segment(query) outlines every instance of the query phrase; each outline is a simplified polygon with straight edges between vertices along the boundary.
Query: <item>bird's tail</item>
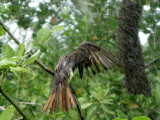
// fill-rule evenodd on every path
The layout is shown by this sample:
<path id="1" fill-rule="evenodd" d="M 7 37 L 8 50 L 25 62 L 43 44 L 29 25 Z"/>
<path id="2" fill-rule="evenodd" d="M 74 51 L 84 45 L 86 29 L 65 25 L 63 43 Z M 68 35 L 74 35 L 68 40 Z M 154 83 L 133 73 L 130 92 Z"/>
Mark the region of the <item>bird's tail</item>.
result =
<path id="1" fill-rule="evenodd" d="M 70 86 L 61 84 L 60 84 L 57 86 L 56 87 L 54 91 L 50 96 L 48 100 L 42 109 L 42 111 L 51 112 L 55 112 L 57 108 L 59 108 L 63 111 L 67 111 L 77 105 L 77 103 L 74 95 L 71 89 L 70 90 Z"/>

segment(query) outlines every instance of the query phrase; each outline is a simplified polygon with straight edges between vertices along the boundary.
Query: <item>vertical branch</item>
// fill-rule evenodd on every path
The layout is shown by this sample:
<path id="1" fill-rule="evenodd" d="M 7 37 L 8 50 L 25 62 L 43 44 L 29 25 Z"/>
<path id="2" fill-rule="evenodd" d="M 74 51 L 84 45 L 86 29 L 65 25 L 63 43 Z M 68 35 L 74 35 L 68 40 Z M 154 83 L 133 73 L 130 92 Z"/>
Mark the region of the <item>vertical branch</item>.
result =
<path id="1" fill-rule="evenodd" d="M 75 91 L 74 90 L 71 84 L 70 83 L 70 87 L 74 95 L 74 98 L 77 104 L 77 106 L 76 106 L 78 110 L 81 120 L 85 120 L 85 116 L 81 107 L 78 100 L 77 100 Z"/>
<path id="2" fill-rule="evenodd" d="M 143 94 L 147 96 L 148 96 L 151 94 L 151 90 L 149 85 L 148 82 L 145 72 L 144 57 L 143 59 L 142 51 L 140 43 L 138 36 L 138 23 L 142 14 L 142 6 L 139 4 L 135 2 L 133 2 L 129 0 L 123 0 L 121 8 L 119 12 L 119 26 L 118 33 L 119 45 L 119 49 L 121 53 L 121 57 L 124 65 L 124 70 L 126 77 L 126 86 L 129 92 L 133 94 Z"/>
<path id="3" fill-rule="evenodd" d="M 0 93 L 12 104 L 23 117 L 23 120 L 30 120 L 26 117 L 28 116 L 25 116 L 25 115 L 21 110 L 12 100 L 3 90 L 0 85 Z"/>

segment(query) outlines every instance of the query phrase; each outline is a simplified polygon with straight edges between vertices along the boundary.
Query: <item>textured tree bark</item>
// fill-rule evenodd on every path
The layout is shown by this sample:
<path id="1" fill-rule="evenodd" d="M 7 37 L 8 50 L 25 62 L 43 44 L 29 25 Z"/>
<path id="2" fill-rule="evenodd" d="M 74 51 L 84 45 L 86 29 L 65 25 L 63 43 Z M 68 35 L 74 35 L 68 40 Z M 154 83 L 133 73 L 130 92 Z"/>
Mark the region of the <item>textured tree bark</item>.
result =
<path id="1" fill-rule="evenodd" d="M 121 55 L 122 61 L 123 61 L 125 76 L 126 74 L 125 84 L 129 92 L 133 94 L 143 94 L 147 96 L 149 96 L 151 95 L 151 91 L 150 87 L 148 83 L 147 77 L 145 73 L 145 69 L 144 60 L 140 43 L 138 36 L 138 23 L 142 14 L 142 6 L 139 4 L 135 2 L 128 0 L 123 0 L 122 5 L 119 12 L 119 25 L 118 32 L 119 48 Z"/>

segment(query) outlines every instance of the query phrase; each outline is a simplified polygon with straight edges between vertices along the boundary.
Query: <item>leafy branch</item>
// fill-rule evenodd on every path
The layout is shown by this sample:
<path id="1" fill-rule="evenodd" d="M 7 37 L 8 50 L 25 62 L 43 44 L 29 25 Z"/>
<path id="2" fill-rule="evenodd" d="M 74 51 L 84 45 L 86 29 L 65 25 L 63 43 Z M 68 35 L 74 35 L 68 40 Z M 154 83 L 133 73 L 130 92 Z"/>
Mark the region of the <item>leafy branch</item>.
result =
<path id="1" fill-rule="evenodd" d="M 0 20 L 0 24 L 3 28 L 15 42 L 16 43 L 19 45 L 20 45 L 20 43 L 18 39 L 16 39 L 16 38 L 5 25 L 2 21 L 3 20 Z M 36 59 L 35 62 L 43 69 L 48 73 L 54 76 L 55 73 L 44 64 L 40 61 Z M 85 116 L 84 115 L 83 110 L 82 110 L 78 100 L 77 100 L 75 91 L 72 87 L 72 90 L 75 95 L 75 100 L 76 100 L 78 104 L 77 107 L 81 120 L 85 120 Z M 21 112 L 19 111 L 20 109 L 19 110 L 18 106 L 15 107 L 20 113 L 22 113 L 21 115 L 23 116 L 24 114 L 22 112 L 22 110 Z M 10 97 L 6 97 L 6 99 L 9 101 L 12 99 L 7 99 L 8 98 Z M 32 56 L 32 53 L 29 52 L 29 55 Z M 14 104 L 13 100 L 12 103 Z"/>
<path id="2" fill-rule="evenodd" d="M 2 21 L 3 20 L 0 20 L 0 24 L 3 28 L 15 42 L 16 43 L 19 45 L 21 43 L 18 41 L 19 40 L 15 38 L 15 37 L 5 25 Z M 40 61 L 39 60 L 35 60 L 36 63 L 40 66 L 47 72 L 53 75 L 54 75 L 54 71 L 53 71 L 46 66 Z M 29 53 L 30 57 L 32 54 L 33 53 Z"/>

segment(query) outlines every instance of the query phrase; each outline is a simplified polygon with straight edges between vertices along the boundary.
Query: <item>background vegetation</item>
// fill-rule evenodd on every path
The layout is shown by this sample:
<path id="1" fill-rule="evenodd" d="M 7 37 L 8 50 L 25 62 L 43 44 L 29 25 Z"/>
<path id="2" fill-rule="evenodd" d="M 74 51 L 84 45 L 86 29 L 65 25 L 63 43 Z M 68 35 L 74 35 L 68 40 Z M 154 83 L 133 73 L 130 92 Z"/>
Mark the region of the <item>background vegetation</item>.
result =
<path id="1" fill-rule="evenodd" d="M 0 25 L 0 84 L 3 89 L 20 108 L 25 114 L 29 118 L 33 120 L 48 120 L 53 119 L 68 120 L 72 119 L 76 120 L 80 119 L 76 108 L 68 112 L 64 113 L 58 110 L 55 114 L 45 113 L 41 111 L 42 107 L 48 98 L 52 86 L 53 76 L 46 72 L 33 61 L 38 58 L 40 60 L 51 69 L 54 70 L 58 60 L 61 57 L 76 49 L 83 42 L 88 41 L 92 42 L 117 54 L 119 54 L 118 47 L 118 41 L 116 37 L 117 33 L 118 11 L 120 7 L 121 1 L 117 0 L 83 0 L 79 1 L 73 0 L 47 0 L 42 1 L 30 0 L 0 0 L 0 17 L 11 31 L 16 38 L 22 43 L 18 46 L 13 42 L 11 38 Z M 159 95 L 160 87 L 160 69 L 159 65 L 160 47 L 160 2 L 157 0 L 146 0 L 144 3 L 144 8 L 150 8 L 143 10 L 143 15 L 140 22 L 140 31 L 148 35 L 147 43 L 142 46 L 146 64 L 156 59 L 156 62 L 148 66 L 146 69 L 147 76 L 152 90 L 152 97 L 146 97 L 142 95 L 132 95 L 127 92 L 123 81 L 125 78 L 123 72 L 118 68 L 114 68 L 108 72 L 103 71 L 95 76 L 91 75 L 91 78 L 86 75 L 81 81 L 76 71 L 75 75 L 72 81 L 73 86 L 76 91 L 78 99 L 85 114 L 87 120 L 112 120 L 116 118 L 129 119 L 133 119 L 137 116 L 148 116 L 155 120 L 160 119 L 160 93 Z M 7 110 L 9 105 L 11 114 L 14 109 L 6 99 L 1 94 L 0 99 L 0 113 L 3 113 L 3 108 Z M 12 119 L 20 119 L 23 117 L 15 110 Z M 31 57 L 29 57 L 28 52 L 36 53 Z M 0 119 L 4 120 L 1 116 Z"/>

